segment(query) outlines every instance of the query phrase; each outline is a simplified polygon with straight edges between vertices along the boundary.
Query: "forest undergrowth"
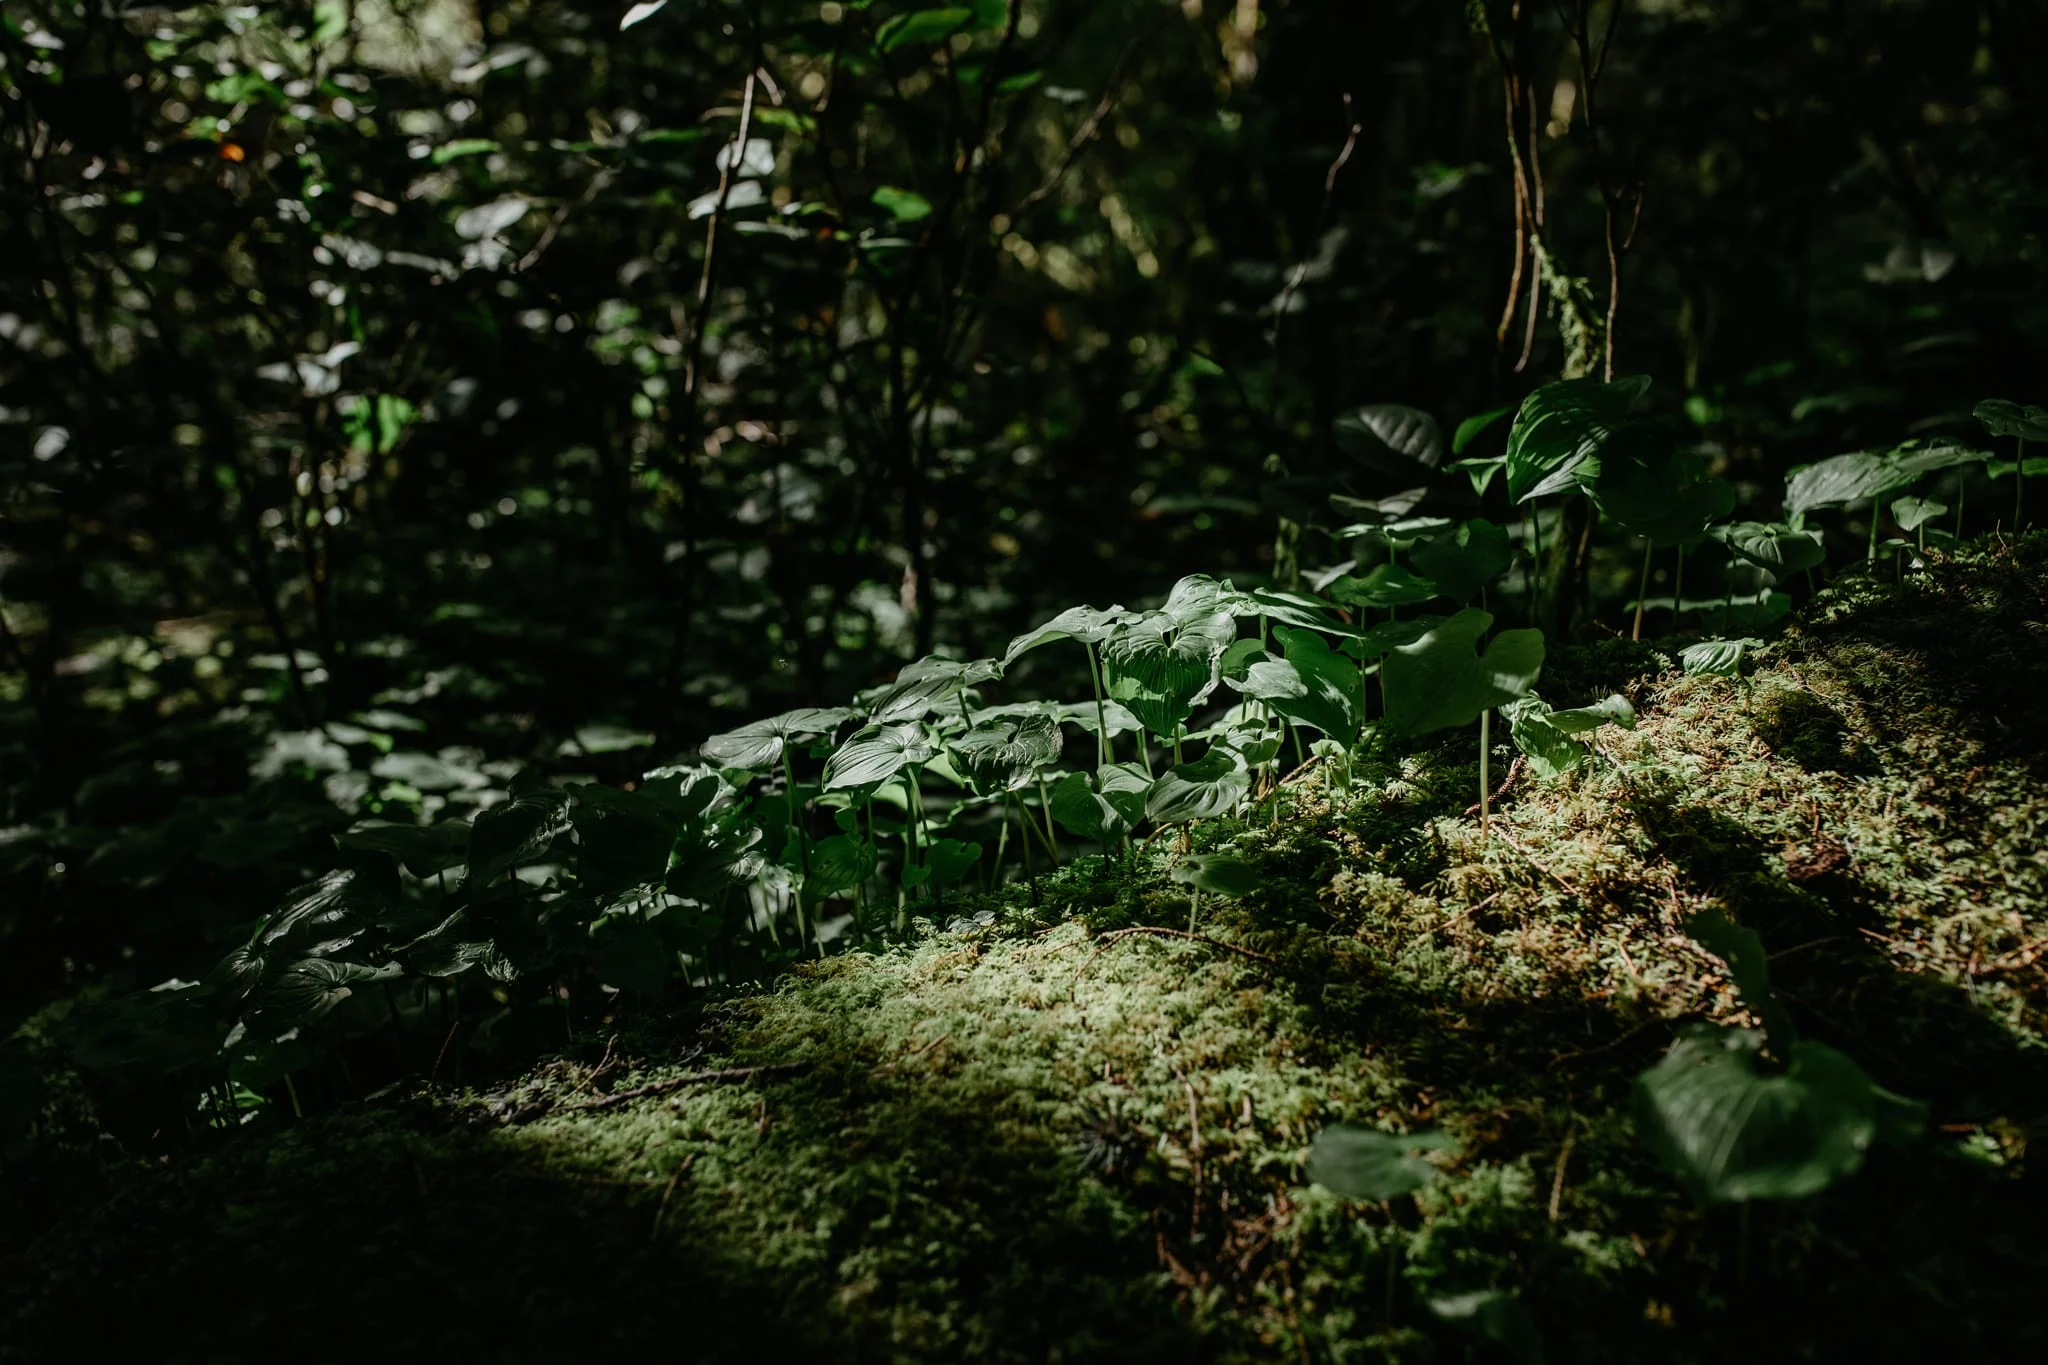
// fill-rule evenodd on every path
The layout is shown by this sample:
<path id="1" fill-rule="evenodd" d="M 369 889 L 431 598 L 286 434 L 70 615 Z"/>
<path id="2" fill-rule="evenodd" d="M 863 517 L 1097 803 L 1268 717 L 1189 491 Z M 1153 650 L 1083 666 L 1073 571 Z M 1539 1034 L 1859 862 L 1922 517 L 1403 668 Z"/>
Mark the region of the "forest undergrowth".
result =
<path id="1" fill-rule="evenodd" d="M 621 1015 L 522 1075 L 408 1082 L 295 1124 L 258 1126 L 197 1160 L 102 1155 L 75 1089 L 47 1099 L 98 1181 L 9 1256 L 0 1359 L 148 1344 L 165 1361 L 231 1359 L 260 1348 L 320 1359 L 372 1345 L 405 1358 L 608 1359 L 648 1350 L 706 1360 L 1624 1360 L 2012 1358 L 2043 1348 L 2040 1137 L 2048 1127 L 2048 640 L 2048 536 L 1940 552 L 1902 583 L 1878 569 L 1840 576 L 1734 676 L 1684 673 L 1659 643 L 1615 640 L 1553 652 L 1541 691 L 1556 708 L 1625 695 L 1637 724 L 1597 731 L 1591 762 L 1547 782 L 1496 753 L 1505 782 L 1482 829 L 1470 732 L 1394 760 L 1304 767 L 1247 820 L 1202 820 L 1123 857 L 1090 857 L 992 894 L 964 890 L 900 944 L 801 963 L 772 984 Z M 1925 1131 L 1812 1197 L 1706 1204 L 1674 1181 L 1637 1119 L 1639 1077 L 1696 1022 L 1796 1029 L 1856 1059 L 1884 1089 L 1926 1102 Z M 1406 1193 L 1347 1199 L 1309 1176 L 1319 1134 L 1337 1123 L 1408 1135 Z M 1167 874 L 1178 837 L 1191 855 L 1224 851 L 1257 870 L 1244 895 L 1200 898 Z M 1768 960 L 1768 999 L 1697 937 L 1710 910 L 1758 934 Z"/>

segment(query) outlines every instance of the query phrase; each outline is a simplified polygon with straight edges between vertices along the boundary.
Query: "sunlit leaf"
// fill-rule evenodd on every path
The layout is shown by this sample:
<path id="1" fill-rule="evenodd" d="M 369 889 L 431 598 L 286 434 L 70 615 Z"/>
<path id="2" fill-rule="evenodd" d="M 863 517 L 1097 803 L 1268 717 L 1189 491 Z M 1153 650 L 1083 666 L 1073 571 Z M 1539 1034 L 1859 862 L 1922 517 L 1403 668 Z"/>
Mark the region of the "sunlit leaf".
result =
<path id="1" fill-rule="evenodd" d="M 2006 437 L 2035 442 L 2048 442 L 2048 410 L 2032 405 L 2022 405 L 2005 399 L 1988 399 L 1976 404 L 1973 414 L 1992 436 Z"/>
<path id="2" fill-rule="evenodd" d="M 950 743 L 951 751 L 959 758 L 962 770 L 982 792 L 1006 792 L 1028 784 L 1040 769 L 1058 759 L 1062 745 L 1062 732 L 1056 720 L 1042 713 L 984 721 Z"/>
<path id="3" fill-rule="evenodd" d="M 1795 529 L 1783 524 L 1740 521 L 1711 528 L 1707 535 L 1723 544 L 1733 553 L 1781 578 L 1820 566 L 1825 561 L 1825 549 L 1818 530 Z"/>
<path id="4" fill-rule="evenodd" d="M 635 25 L 651 17 L 665 7 L 669 0 L 641 0 L 630 7 L 621 19 L 619 27 L 622 31 Z"/>
<path id="5" fill-rule="evenodd" d="M 1173 866 L 1170 875 L 1175 882 L 1192 887 L 1204 892 L 1230 898 L 1237 898 L 1249 894 L 1262 884 L 1262 877 L 1251 863 L 1233 854 L 1217 853 L 1187 856 Z"/>
<path id="6" fill-rule="evenodd" d="M 1741 663 L 1748 649 L 1761 644 L 1759 640 L 1745 638 L 1703 641 L 1688 646 L 1680 651 L 1681 668 L 1687 675 L 1704 674 L 1734 677 L 1739 675 Z"/>
<path id="7" fill-rule="evenodd" d="M 922 726 L 915 724 L 898 724 L 873 727 L 862 730 L 839 747 L 827 761 L 822 784 L 825 791 L 868 786 L 889 780 L 911 765 L 924 762 L 934 754 L 935 748 Z"/>
<path id="8" fill-rule="evenodd" d="M 943 7 L 898 15 L 886 21 L 875 32 L 876 47 L 885 54 L 910 45 L 928 45 L 938 43 L 967 28 L 976 18 L 973 10 L 963 7 Z"/>
<path id="9" fill-rule="evenodd" d="M 1451 443 L 1451 454 L 1460 455 L 1482 434 L 1500 419 L 1515 411 L 1515 407 L 1510 405 L 1496 408 L 1464 419 L 1456 428 Z"/>
<path id="10" fill-rule="evenodd" d="M 1597 459 L 1618 434 L 1631 425 L 1633 409 L 1650 387 L 1648 376 L 1633 376 L 1609 384 L 1587 378 L 1557 381 L 1534 390 L 1519 406 L 1509 438 L 1505 464 L 1509 497 L 1516 502 L 1564 490 L 1597 472 Z"/>
<path id="11" fill-rule="evenodd" d="M 933 204 L 923 196 L 894 186 L 881 186 L 871 194 L 871 201 L 879 208 L 899 222 L 906 223 L 921 221 L 933 213 Z"/>
<path id="12" fill-rule="evenodd" d="M 1109 637 L 1118 626 L 1137 617 L 1115 605 L 1105 609 L 1082 606 L 1068 609 L 1045 624 L 1013 639 L 1002 657 L 1001 664 L 1006 667 L 1022 654 L 1041 645 L 1063 639 L 1074 639 L 1087 644 L 1098 644 Z"/>
<path id="13" fill-rule="evenodd" d="M 1545 656 L 1542 632 L 1526 629 L 1503 631 L 1481 653 L 1477 643 L 1493 623 L 1491 614 L 1466 608 L 1412 643 L 1395 647 L 1382 665 L 1388 704 L 1386 723 L 1395 733 L 1411 735 L 1473 723 L 1481 713 L 1532 690 Z"/>
<path id="14" fill-rule="evenodd" d="M 1440 591 L 1434 582 L 1400 565 L 1390 562 L 1381 564 L 1364 576 L 1343 576 L 1328 585 L 1327 591 L 1334 600 L 1346 606 L 1385 609 L 1415 604 L 1438 596 Z"/>
<path id="15" fill-rule="evenodd" d="M 1348 743 L 1356 737 L 1362 718 L 1359 714 L 1360 682 L 1356 667 L 1333 650 L 1312 630 L 1293 630 L 1283 626 L 1275 629 L 1285 648 L 1285 659 L 1265 659 L 1249 665 L 1239 687 L 1248 698 L 1263 702 L 1282 717 Z"/>
<path id="16" fill-rule="evenodd" d="M 1899 499 L 1891 504 L 1892 516 L 1903 531 L 1912 532 L 1950 510 L 1949 505 L 1928 499 L 1908 496 Z"/>
<path id="17" fill-rule="evenodd" d="M 826 735 L 859 713 L 847 708 L 802 708 L 748 724 L 708 739 L 700 747 L 700 753 L 708 761 L 721 767 L 760 771 L 772 768 L 781 762 L 787 741 Z"/>
<path id="18" fill-rule="evenodd" d="M 1332 425 L 1332 437 L 1339 449 L 1371 466 L 1396 471 L 1405 465 L 1433 469 L 1442 463 L 1445 449 L 1443 437 L 1436 420 L 1424 411 L 1406 405 L 1389 403 L 1360 406 L 1339 416 Z"/>
<path id="19" fill-rule="evenodd" d="M 1795 469 L 1787 482 L 1786 515 L 1797 526 L 1809 511 L 1885 497 L 1910 485 L 1918 475 L 1903 469 L 1879 451 L 1854 451 Z"/>
<path id="20" fill-rule="evenodd" d="M 1217 684 L 1220 657 L 1236 636 L 1235 620 L 1227 610 L 1179 623 L 1165 611 L 1121 627 L 1101 648 L 1108 697 L 1121 703 L 1155 734 L 1171 735 Z"/>
<path id="21" fill-rule="evenodd" d="M 1157 823 L 1164 824 L 1217 817 L 1231 811 L 1249 791 L 1250 774 L 1229 751 L 1217 748 L 1197 760 L 1168 768 L 1152 785 L 1146 797 L 1146 815 Z"/>

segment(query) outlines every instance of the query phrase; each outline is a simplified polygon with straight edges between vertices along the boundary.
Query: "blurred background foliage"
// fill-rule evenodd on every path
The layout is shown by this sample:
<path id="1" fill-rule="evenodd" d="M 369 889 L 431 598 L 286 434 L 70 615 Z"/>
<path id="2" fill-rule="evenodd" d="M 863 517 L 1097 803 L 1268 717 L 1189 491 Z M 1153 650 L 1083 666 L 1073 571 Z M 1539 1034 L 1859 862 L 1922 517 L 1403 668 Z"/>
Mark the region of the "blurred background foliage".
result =
<path id="1" fill-rule="evenodd" d="M 932 649 L 972 659 L 1073 602 L 1137 601 L 1196 569 L 1253 583 L 1272 572 L 1286 479 L 1345 480 L 1332 422 L 1358 403 L 1412 403 L 1451 428 L 1564 373 L 1643 373 L 1756 515 L 1771 515 L 1789 467 L 1901 434 L 1967 434 L 1978 398 L 2039 390 L 2048 270 L 2048 9 L 2026 0 L 1628 0 L 1613 6 L 1476 0 L 678 0 L 633 6 L 537 0 L 325 0 L 255 6 L 4 0 L 0 30 L 0 1008 L 10 1029 L 56 999 L 202 971 L 282 890 L 333 864 L 332 834 L 365 815 L 429 820 L 483 804 L 525 768 L 622 780 L 745 718 L 844 699 Z M 1620 609 L 1636 551 L 1594 546 L 1578 632 Z"/>

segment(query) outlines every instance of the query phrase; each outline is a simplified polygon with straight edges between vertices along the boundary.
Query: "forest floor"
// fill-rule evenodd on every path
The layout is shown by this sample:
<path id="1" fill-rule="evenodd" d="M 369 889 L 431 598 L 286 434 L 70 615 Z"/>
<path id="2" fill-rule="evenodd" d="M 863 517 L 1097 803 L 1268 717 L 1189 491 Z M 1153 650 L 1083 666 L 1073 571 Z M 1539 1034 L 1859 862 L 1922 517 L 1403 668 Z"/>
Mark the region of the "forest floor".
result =
<path id="1" fill-rule="evenodd" d="M 1132 865 L 1089 859 L 1000 898 L 964 902 L 910 947 L 821 960 L 772 986 L 588 1037 L 511 1083 L 409 1088 L 235 1140 L 203 1159 L 140 1170 L 5 1260 L 0 1358 L 31 1360 L 139 1344 L 166 1363 L 292 1356 L 526 1360 L 1345 1361 L 1534 1358 L 1529 1342 L 1489 1345 L 1471 1291 L 1514 1290 L 1553 1361 L 2048 1359 L 2045 1140 L 2048 1099 L 2048 536 L 1936 563 L 1899 589 L 1884 575 L 1846 577 L 1757 654 L 1748 677 L 1682 676 L 1668 647 L 1614 640 L 1554 658 L 1541 690 L 1558 706 L 1624 691 L 1641 718 L 1565 779 L 1516 781 L 1481 834 L 1473 737 L 1460 736 L 1335 792 L 1306 775 L 1278 820 L 1197 828 L 1195 847 L 1234 846 L 1264 877 L 1241 901 L 1205 898 L 1191 936 L 1188 891 L 1164 876 L 1164 840 Z M 1653 1158 L 1629 1118 L 1632 1087 L 1688 1020 L 1742 1021 L 1726 970 L 1681 928 L 1713 905 L 1763 936 L 1777 993 L 1806 1035 L 1842 1049 L 1887 1088 L 1929 1103 L 1928 1136 L 1806 1201 L 1703 1208 Z M 1303 1158 L 1318 1130 L 1335 1120 L 1448 1134 L 1442 1177 L 1411 1199 L 1366 1206 L 1305 1183 Z"/>

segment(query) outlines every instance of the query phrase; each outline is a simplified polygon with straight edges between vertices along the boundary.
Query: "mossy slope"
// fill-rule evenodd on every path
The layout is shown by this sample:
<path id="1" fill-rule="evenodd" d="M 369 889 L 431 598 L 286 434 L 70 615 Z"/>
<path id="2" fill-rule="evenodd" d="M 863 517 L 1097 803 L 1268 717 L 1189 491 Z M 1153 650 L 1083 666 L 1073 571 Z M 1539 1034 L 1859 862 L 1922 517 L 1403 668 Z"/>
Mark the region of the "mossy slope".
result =
<path id="1" fill-rule="evenodd" d="M 2048 1125 L 2048 580 L 2040 538 L 1936 567 L 1904 591 L 1859 579 L 1819 600 L 1745 679 L 1683 678 L 1656 649 L 1617 642 L 1558 660 L 1543 690 L 1564 705 L 1621 687 L 1643 717 L 1576 777 L 1510 792 L 1487 839 L 1463 810 L 1476 779 L 1469 736 L 1382 769 L 1341 795 L 1304 779 L 1265 820 L 1196 831 L 1197 844 L 1232 842 L 1266 874 L 1252 897 L 1205 908 L 1198 938 L 1121 928 L 1187 928 L 1188 901 L 1163 875 L 1165 839 L 1137 871 L 1088 862 L 985 908 L 992 914 L 889 955 L 838 957 L 703 1012 L 635 1023 L 500 1090 L 392 1098 L 235 1143 L 202 1163 L 138 1176 L 14 1256 L 1 1351 L 23 1360 L 141 1341 L 165 1361 L 377 1353 L 411 1358 L 959 1361 L 1464 1359 L 1467 1341 L 1428 1312 L 1433 1297 L 1490 1286 L 1518 1290 L 1556 1360 L 1984 1358 L 2047 1348 L 2041 1163 L 2026 1148 Z M 1761 933 L 1780 992 L 1803 1030 L 1850 1053 L 1887 1087 L 1930 1100 L 1934 1129 L 1919 1150 L 1876 1153 L 1855 1180 L 1803 1204 L 1701 1210 L 1648 1157 L 1626 1118 L 1631 1083 L 1686 1018 L 1736 1018 L 1730 983 L 1680 926 L 1710 904 Z M 1444 1179 L 1411 1204 L 1360 1208 L 1302 1183 L 1301 1159 L 1316 1130 L 1334 1120 L 1445 1128 L 1460 1144 Z M 724 1066 L 784 1068 L 599 1106 L 605 1094 Z"/>

